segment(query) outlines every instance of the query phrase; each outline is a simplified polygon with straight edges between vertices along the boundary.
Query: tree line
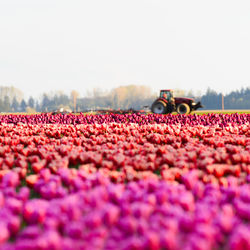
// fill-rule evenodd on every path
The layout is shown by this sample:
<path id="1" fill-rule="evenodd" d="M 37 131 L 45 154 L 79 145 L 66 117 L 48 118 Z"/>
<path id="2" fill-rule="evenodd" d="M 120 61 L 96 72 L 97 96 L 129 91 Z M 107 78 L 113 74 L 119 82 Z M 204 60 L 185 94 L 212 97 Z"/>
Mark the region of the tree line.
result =
<path id="1" fill-rule="evenodd" d="M 227 109 L 250 109 L 250 88 L 246 88 L 246 89 L 243 88 L 240 90 L 233 91 L 228 94 L 222 97 L 222 93 L 217 93 L 216 91 L 209 89 L 207 91 L 201 98 L 202 103 L 206 109 L 221 109 L 223 100 L 224 98 L 224 108 Z"/>
<path id="2" fill-rule="evenodd" d="M 128 109 L 132 108 L 136 110 L 142 109 L 146 106 L 150 107 L 153 102 L 159 93 L 153 93 L 151 89 L 146 86 L 128 85 L 115 88 L 108 92 L 104 92 L 99 89 L 94 89 L 90 92 L 85 97 L 81 97 L 77 91 L 72 91 L 70 95 L 67 95 L 62 92 L 57 92 L 53 94 L 44 93 L 39 100 L 29 96 L 29 100 L 24 100 L 22 92 L 18 89 L 13 87 L 0 87 L 0 112 L 26 112 L 30 113 L 39 112 L 49 112 L 57 110 L 61 108 L 68 109 L 79 112 L 102 109 Z M 200 100 L 204 106 L 204 109 L 222 109 L 222 94 L 210 89 L 209 88 L 205 94 L 198 96 L 192 93 L 192 91 L 187 92 L 180 90 L 174 90 L 175 96 L 182 96 L 191 97 L 198 101 Z M 234 91 L 224 96 L 224 109 L 250 109 L 250 88 L 246 88 L 240 90 Z"/>

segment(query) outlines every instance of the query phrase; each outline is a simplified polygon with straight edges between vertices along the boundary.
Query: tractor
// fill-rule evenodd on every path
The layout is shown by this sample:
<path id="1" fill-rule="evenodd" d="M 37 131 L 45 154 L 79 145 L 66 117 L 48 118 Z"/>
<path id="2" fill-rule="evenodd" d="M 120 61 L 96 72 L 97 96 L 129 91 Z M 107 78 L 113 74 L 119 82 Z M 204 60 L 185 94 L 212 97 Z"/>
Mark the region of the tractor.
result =
<path id="1" fill-rule="evenodd" d="M 151 111 L 156 114 L 165 114 L 169 113 L 176 112 L 179 114 L 188 114 L 192 111 L 196 110 L 203 107 L 200 102 L 196 103 L 195 103 L 194 99 L 190 98 L 178 97 L 174 97 L 173 94 L 173 90 L 162 90 L 160 91 L 160 95 L 153 103 L 151 107 Z"/>

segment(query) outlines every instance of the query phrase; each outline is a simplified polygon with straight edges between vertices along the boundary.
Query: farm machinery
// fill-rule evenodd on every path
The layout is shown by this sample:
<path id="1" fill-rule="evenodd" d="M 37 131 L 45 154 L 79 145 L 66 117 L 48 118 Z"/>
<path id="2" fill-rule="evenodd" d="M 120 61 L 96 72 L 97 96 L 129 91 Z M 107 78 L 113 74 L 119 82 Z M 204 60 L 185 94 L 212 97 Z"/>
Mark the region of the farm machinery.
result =
<path id="1" fill-rule="evenodd" d="M 190 98 L 180 97 L 174 97 L 173 92 L 173 90 L 160 90 L 160 96 L 155 100 L 151 106 L 151 110 L 153 113 L 160 114 L 165 114 L 169 113 L 176 112 L 179 114 L 188 114 L 192 111 L 196 110 L 203 107 L 200 102 L 195 103 L 194 99 Z"/>
<path id="2" fill-rule="evenodd" d="M 176 112 L 179 114 L 188 114 L 193 111 L 203 107 L 200 102 L 195 103 L 194 99 L 190 98 L 182 97 L 174 97 L 173 92 L 173 90 L 166 89 L 168 90 L 160 90 L 160 94 L 158 98 L 155 100 L 151 106 L 151 110 L 150 111 L 149 106 L 144 106 L 142 110 L 136 110 L 132 108 L 123 110 L 124 109 L 97 109 L 91 110 L 93 109 L 81 111 L 79 112 L 84 113 L 93 113 L 101 115 L 108 114 L 132 114 L 134 113 L 147 114 L 151 112 L 157 114 L 166 114 L 174 112 Z M 52 114 L 60 114 L 58 113 L 64 114 L 71 113 L 72 111 L 65 109 L 62 108 L 60 109 L 52 112 Z"/>

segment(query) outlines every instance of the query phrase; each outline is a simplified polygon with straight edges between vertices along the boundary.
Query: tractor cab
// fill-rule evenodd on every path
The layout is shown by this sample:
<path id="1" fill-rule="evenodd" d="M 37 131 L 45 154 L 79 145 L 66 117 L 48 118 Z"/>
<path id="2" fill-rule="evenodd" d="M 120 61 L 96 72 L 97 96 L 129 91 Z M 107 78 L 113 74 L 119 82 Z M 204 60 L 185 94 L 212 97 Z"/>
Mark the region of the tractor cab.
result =
<path id="1" fill-rule="evenodd" d="M 170 101 L 173 97 L 173 91 L 171 90 L 161 90 L 160 93 L 160 98 L 163 98 L 167 100 L 168 101 Z"/>
<path id="2" fill-rule="evenodd" d="M 154 102 L 151 107 L 152 112 L 158 114 L 164 114 L 173 112 L 175 109 L 175 103 L 173 95 L 173 91 L 168 89 L 166 90 L 162 90 L 160 91 L 160 95 Z"/>

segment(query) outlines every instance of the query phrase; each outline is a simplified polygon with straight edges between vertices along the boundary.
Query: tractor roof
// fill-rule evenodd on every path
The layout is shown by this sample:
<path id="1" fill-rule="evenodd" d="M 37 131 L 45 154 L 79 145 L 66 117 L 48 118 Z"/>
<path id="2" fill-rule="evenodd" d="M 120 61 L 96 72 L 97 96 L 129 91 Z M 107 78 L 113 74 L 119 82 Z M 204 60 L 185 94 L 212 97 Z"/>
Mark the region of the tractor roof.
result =
<path id="1" fill-rule="evenodd" d="M 174 91 L 171 89 L 161 89 L 163 90 L 159 90 L 162 91 Z"/>

